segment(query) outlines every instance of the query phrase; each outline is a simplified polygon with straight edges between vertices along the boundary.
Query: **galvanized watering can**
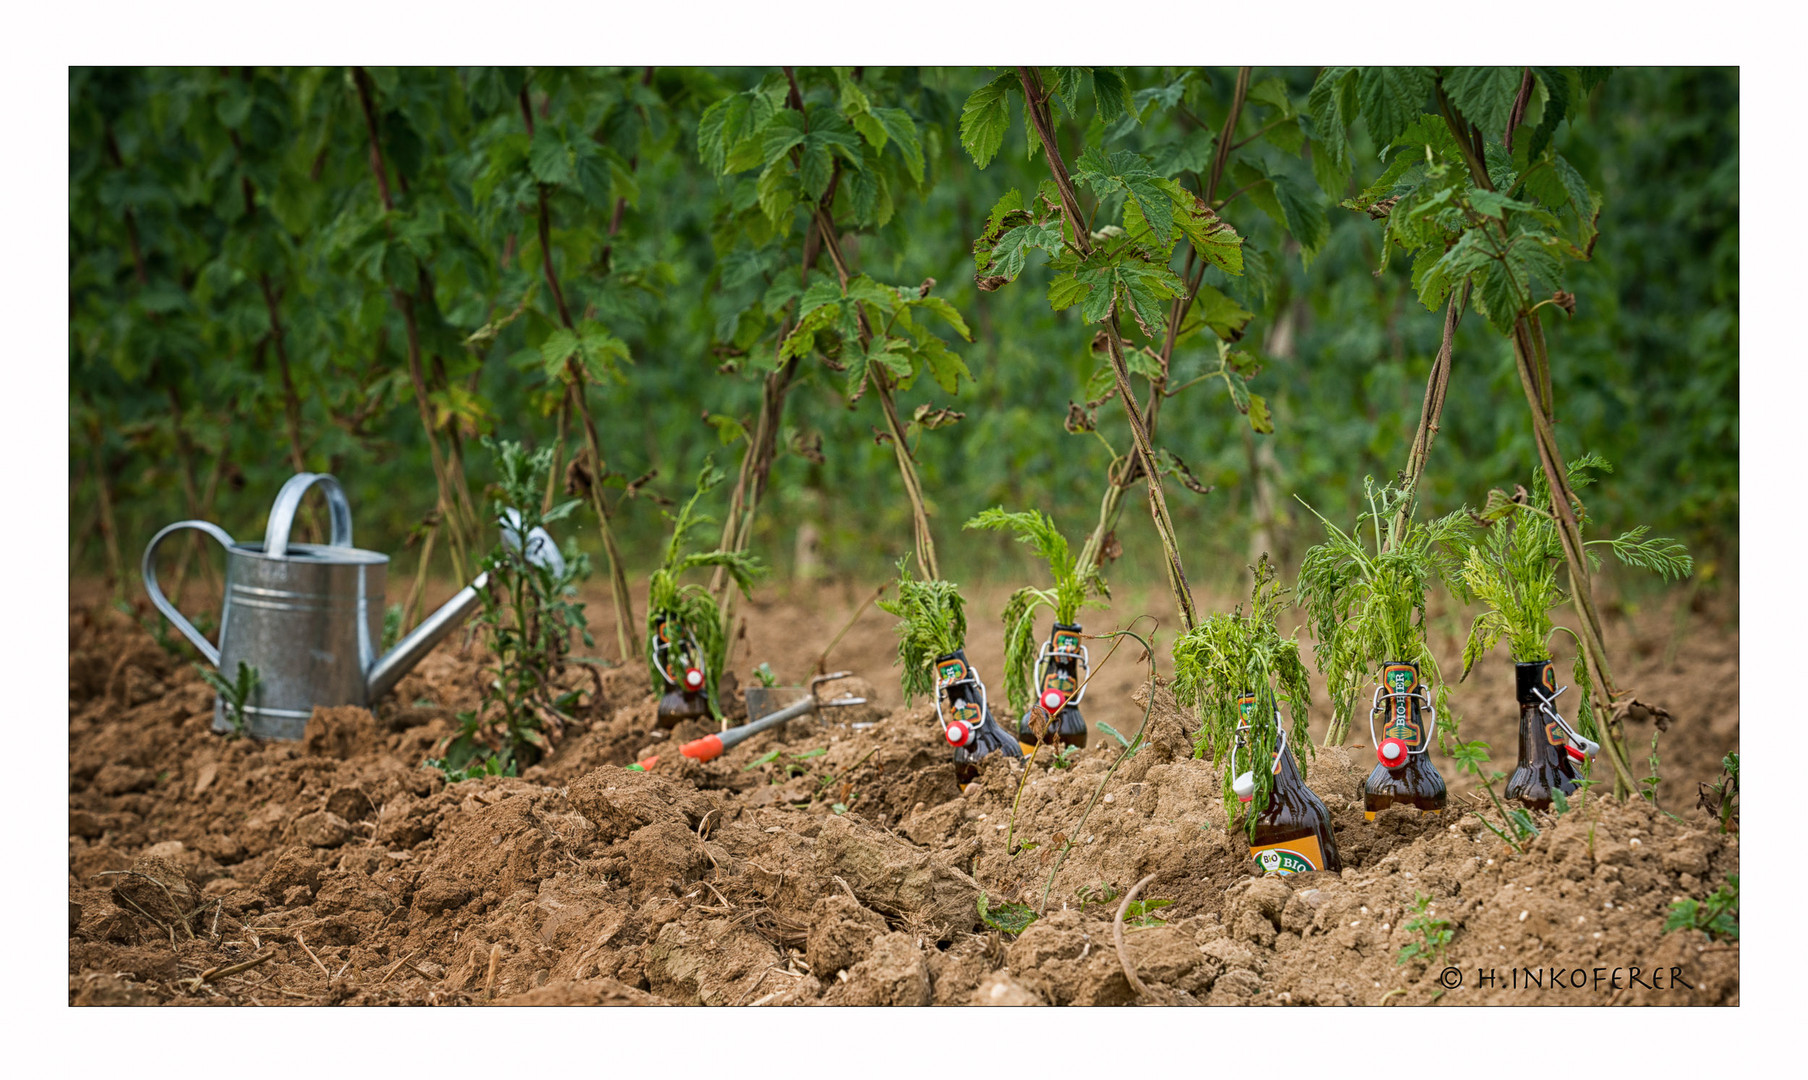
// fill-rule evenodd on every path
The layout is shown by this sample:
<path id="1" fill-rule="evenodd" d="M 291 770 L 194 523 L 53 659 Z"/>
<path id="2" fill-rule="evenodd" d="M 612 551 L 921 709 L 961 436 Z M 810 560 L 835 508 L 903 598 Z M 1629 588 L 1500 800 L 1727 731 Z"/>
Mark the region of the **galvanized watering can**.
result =
<path id="1" fill-rule="evenodd" d="M 231 682 L 244 664 L 258 672 L 257 689 L 243 709 L 246 733 L 261 738 L 299 740 L 314 706 L 368 705 L 381 697 L 478 606 L 489 575 L 483 573 L 382 656 L 376 655 L 383 633 L 387 555 L 353 547 L 350 508 L 339 482 L 329 474 L 301 473 L 285 483 L 272 506 L 263 542 L 239 542 L 213 523 L 191 519 L 166 526 L 149 541 L 141 564 L 145 587 L 154 606 Z M 153 558 L 160 544 L 175 531 L 191 528 L 207 533 L 228 549 L 226 584 L 217 650 L 165 597 L 157 583 Z M 317 484 L 325 495 L 332 521 L 329 545 L 290 543 L 292 521 L 306 491 Z M 529 558 L 558 556 L 550 538 L 537 528 L 528 537 Z M 230 731 L 225 702 L 216 697 L 214 731 Z M 505 521 L 505 540 L 518 547 L 519 535 L 509 536 Z"/>

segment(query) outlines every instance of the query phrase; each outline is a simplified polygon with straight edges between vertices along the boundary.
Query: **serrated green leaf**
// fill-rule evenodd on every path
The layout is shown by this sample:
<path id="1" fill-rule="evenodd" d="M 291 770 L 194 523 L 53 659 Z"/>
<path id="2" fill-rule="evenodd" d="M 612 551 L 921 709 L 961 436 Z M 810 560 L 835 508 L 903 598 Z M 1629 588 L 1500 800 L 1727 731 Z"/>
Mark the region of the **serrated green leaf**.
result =
<path id="1" fill-rule="evenodd" d="M 566 185 L 575 182 L 576 176 L 572 163 L 569 148 L 551 125 L 541 125 L 532 137 L 529 153 L 529 170 L 538 182 L 553 185 Z"/>
<path id="2" fill-rule="evenodd" d="M 1491 142 L 1503 137 L 1523 75 L 1523 68 L 1490 66 L 1486 67 L 1455 67 L 1450 69 L 1443 79 L 1444 89 L 1463 117 L 1480 128 Z"/>
<path id="3" fill-rule="evenodd" d="M 964 104 L 960 127 L 961 143 L 980 169 L 985 169 L 995 156 L 1009 127 L 1008 97 L 1013 90 L 1022 90 L 1015 72 L 1006 71 L 972 93 Z"/>
<path id="4" fill-rule="evenodd" d="M 1274 430 L 1272 418 L 1267 402 L 1261 395 L 1250 393 L 1248 397 L 1247 419 L 1253 431 L 1262 434 L 1272 434 Z"/>
<path id="5" fill-rule="evenodd" d="M 1357 76 L 1357 90 L 1361 113 L 1367 123 L 1376 146 L 1387 147 L 1416 118 L 1423 112 L 1433 86 L 1430 72 L 1422 67 L 1373 66 L 1360 69 Z"/>
<path id="6" fill-rule="evenodd" d="M 539 347 L 544 368 L 550 377 L 560 377 L 565 363 L 579 347 L 579 340 L 577 334 L 569 329 L 561 327 L 549 334 Z"/>
<path id="7" fill-rule="evenodd" d="M 924 155 L 916 124 L 907 111 L 901 108 L 886 107 L 874 109 L 872 113 L 895 144 L 913 181 L 919 185 L 923 183 L 925 175 L 925 164 Z"/>
<path id="8" fill-rule="evenodd" d="M 1096 67 L 1092 69 L 1092 81 L 1099 119 L 1103 125 L 1109 126 L 1128 112 L 1133 114 L 1134 105 L 1127 84 L 1116 68 Z"/>
<path id="9" fill-rule="evenodd" d="M 1091 290 L 1089 286 L 1079 281 L 1075 272 L 1059 274 L 1051 283 L 1048 292 L 1048 299 L 1052 309 L 1058 312 L 1074 305 L 1086 297 Z"/>
<path id="10" fill-rule="evenodd" d="M 959 379 L 964 377 L 970 382 L 974 381 L 968 368 L 960 356 L 946 347 L 939 338 L 931 336 L 922 341 L 918 351 L 933 379 L 944 392 L 952 395 L 958 392 Z"/>
<path id="11" fill-rule="evenodd" d="M 760 156 L 762 163 L 770 165 L 776 162 L 793 148 L 803 143 L 805 136 L 805 121 L 803 116 L 793 109 L 786 109 L 775 113 L 759 131 Z"/>
<path id="12" fill-rule="evenodd" d="M 1062 230 L 1058 223 L 1041 224 L 1032 222 L 1007 230 L 991 250 L 988 264 L 979 268 L 1014 280 L 1022 271 L 1030 251 L 1040 249 L 1054 255 L 1060 254 L 1062 243 Z"/>

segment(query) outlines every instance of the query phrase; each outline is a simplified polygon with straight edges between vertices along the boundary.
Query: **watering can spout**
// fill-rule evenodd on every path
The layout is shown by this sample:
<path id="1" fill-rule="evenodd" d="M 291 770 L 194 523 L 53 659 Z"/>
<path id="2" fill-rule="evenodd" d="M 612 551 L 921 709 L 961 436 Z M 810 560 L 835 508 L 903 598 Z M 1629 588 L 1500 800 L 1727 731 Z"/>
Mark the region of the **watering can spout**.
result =
<path id="1" fill-rule="evenodd" d="M 373 664 L 367 675 L 366 700 L 373 703 L 386 693 L 428 653 L 481 605 L 483 592 L 488 584 L 489 574 L 485 572 L 422 622 Z M 557 577 L 563 577 L 566 567 L 562 556 L 546 529 L 537 526 L 527 531 L 525 541 L 521 534 L 522 519 L 519 511 L 508 507 L 499 518 L 502 542 L 512 550 L 523 553 L 527 561 L 549 570 Z"/>
<path id="2" fill-rule="evenodd" d="M 386 693 L 442 640 L 461 624 L 482 602 L 481 594 L 488 584 L 488 572 L 480 575 L 445 604 L 426 618 L 373 664 L 367 675 L 366 700 L 373 703 Z"/>

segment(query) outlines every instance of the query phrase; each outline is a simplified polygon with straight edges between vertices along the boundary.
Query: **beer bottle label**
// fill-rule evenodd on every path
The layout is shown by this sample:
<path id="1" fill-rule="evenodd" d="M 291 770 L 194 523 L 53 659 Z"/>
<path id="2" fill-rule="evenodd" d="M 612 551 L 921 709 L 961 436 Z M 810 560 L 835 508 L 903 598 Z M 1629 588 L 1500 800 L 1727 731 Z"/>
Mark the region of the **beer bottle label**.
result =
<path id="1" fill-rule="evenodd" d="M 938 685 L 942 686 L 965 679 L 968 673 L 967 665 L 959 658 L 951 658 L 942 662 L 938 667 Z"/>
<path id="2" fill-rule="evenodd" d="M 1384 698 L 1384 707 L 1388 714 L 1382 734 L 1383 738 L 1398 738 L 1411 752 L 1423 748 L 1424 736 L 1423 726 L 1414 699 L 1403 695 L 1416 694 L 1419 674 L 1411 664 L 1396 663 L 1384 666 L 1381 675 L 1382 684 L 1392 697 Z"/>
<path id="3" fill-rule="evenodd" d="M 1561 726 L 1554 722 L 1545 723 L 1545 732 L 1548 742 L 1551 746 L 1561 748 L 1567 746 L 1569 739 Z"/>
<path id="4" fill-rule="evenodd" d="M 1058 653 L 1067 653 L 1078 654 L 1080 647 L 1079 634 L 1059 630 L 1054 636 L 1054 651 Z"/>
<path id="5" fill-rule="evenodd" d="M 1252 846 L 1250 852 L 1258 868 L 1264 876 L 1286 875 L 1319 870 L 1324 867 L 1324 859 L 1317 836 L 1307 836 L 1270 845 Z"/>
<path id="6" fill-rule="evenodd" d="M 1060 691 L 1065 697 L 1070 697 L 1078 690 L 1078 679 L 1073 675 L 1052 667 L 1044 676 L 1042 690 L 1054 689 Z"/>

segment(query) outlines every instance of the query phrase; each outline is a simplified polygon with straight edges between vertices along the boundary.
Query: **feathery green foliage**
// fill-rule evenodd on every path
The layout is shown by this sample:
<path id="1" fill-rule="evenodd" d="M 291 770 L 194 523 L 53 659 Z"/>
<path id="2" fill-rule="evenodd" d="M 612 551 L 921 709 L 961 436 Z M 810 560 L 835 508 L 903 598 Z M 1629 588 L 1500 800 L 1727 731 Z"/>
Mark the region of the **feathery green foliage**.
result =
<path id="1" fill-rule="evenodd" d="M 1499 489 L 1491 491 L 1482 512 L 1475 516 L 1485 527 L 1481 543 L 1470 546 L 1455 586 L 1488 606 L 1473 622 L 1463 653 L 1463 676 L 1505 636 L 1513 661 L 1527 663 L 1548 660 L 1552 654 L 1549 637 L 1558 630 L 1576 636 L 1570 628 L 1554 626 L 1550 612 L 1570 599 L 1556 577 L 1566 561 L 1552 511 L 1550 487 L 1539 473 L 1530 494 L 1521 486 L 1511 496 Z M 1646 538 L 1647 529 L 1641 526 L 1613 538 L 1586 542 L 1587 547 L 1606 546 L 1626 565 L 1651 569 L 1667 579 L 1689 576 L 1693 562 L 1679 541 L 1663 537 Z M 1583 735 L 1597 739 L 1591 677 L 1579 647 L 1572 677 L 1580 692 L 1577 724 Z M 1573 491 L 1592 483 L 1597 472 L 1611 471 L 1611 465 L 1598 455 L 1587 454 L 1569 463 L 1566 476 Z M 1590 523 L 1586 508 L 1577 500 L 1574 510 L 1581 526 Z M 1590 549 L 1590 562 L 1598 564 L 1598 556 Z"/>
<path id="2" fill-rule="evenodd" d="M 936 657 L 964 648 L 967 626 L 963 599 L 956 584 L 942 580 L 921 581 L 911 575 L 905 558 L 897 563 L 899 574 L 895 600 L 879 600 L 878 607 L 898 617 L 898 662 L 901 668 L 901 682 L 907 703 L 916 696 L 933 694 L 935 689 L 933 666 Z"/>
<path id="3" fill-rule="evenodd" d="M 1237 768 L 1230 764 L 1240 725 L 1245 722 L 1238 698 L 1253 693 L 1257 699 L 1249 717 L 1242 763 L 1271 762 L 1281 742 L 1277 708 L 1286 703 L 1291 717 L 1289 740 L 1302 774 L 1313 751 L 1308 724 L 1310 693 L 1308 674 L 1294 636 L 1281 637 L 1275 620 L 1287 594 L 1265 554 L 1252 570 L 1255 577 L 1248 616 L 1240 605 L 1233 613 L 1215 613 L 1177 639 L 1172 649 L 1175 675 L 1172 686 L 1177 702 L 1195 708 L 1202 723 L 1195 737 L 1195 757 L 1210 757 L 1221 765 L 1225 806 L 1238 805 L 1232 785 Z M 1257 816 L 1266 808 L 1273 788 L 1273 770 L 1252 766 L 1257 790 L 1243 825 L 1253 833 Z"/>
<path id="4" fill-rule="evenodd" d="M 679 583 L 683 574 L 691 569 L 722 566 L 744 595 L 766 569 L 758 558 L 747 553 L 721 550 L 684 554 L 684 543 L 691 530 L 712 520 L 695 512 L 698 501 L 724 478 L 711 459 L 707 459 L 697 478 L 695 490 L 676 515 L 666 515 L 673 525 L 660 566 L 650 575 L 646 651 L 650 677 L 655 688 L 664 682 L 655 660 L 654 645 L 658 623 L 670 618 L 694 636 L 700 649 L 710 707 L 719 718 L 718 683 L 726 658 L 728 639 L 718 604 L 706 587 L 695 583 Z"/>
<path id="5" fill-rule="evenodd" d="M 1018 541 L 1031 546 L 1048 566 L 1055 583 L 1051 590 L 1026 586 L 1016 590 L 1008 600 L 1003 616 L 1005 640 L 1005 692 L 1013 716 L 1025 712 L 1033 695 L 1032 670 L 1038 649 L 1034 613 L 1043 606 L 1053 610 L 1055 622 L 1075 624 L 1081 607 L 1109 597 L 1108 588 L 1096 565 L 1080 567 L 1065 537 L 1056 529 L 1051 518 L 1041 511 L 1008 512 L 999 507 L 989 508 L 971 519 L 962 527 L 1016 532 Z"/>
<path id="6" fill-rule="evenodd" d="M 1435 684 L 1441 741 L 1456 732 L 1456 718 L 1447 712 L 1448 692 L 1436 660 L 1425 640 L 1426 593 L 1434 579 L 1453 580 L 1473 525 L 1466 508 L 1422 524 L 1411 515 L 1417 501 L 1413 491 L 1392 485 L 1377 487 L 1372 477 L 1364 477 L 1370 512 L 1360 515 L 1354 529 L 1347 534 L 1301 500 L 1323 524 L 1329 537 L 1308 551 L 1301 565 L 1296 593 L 1312 624 L 1318 670 L 1326 676 L 1334 714 L 1326 744 L 1340 742 L 1348 735 L 1359 682 L 1383 661 L 1416 663 L 1426 678 Z M 1373 550 L 1363 541 L 1363 522 L 1369 522 Z M 1396 528 L 1396 514 L 1404 508 L 1403 524 Z"/>

